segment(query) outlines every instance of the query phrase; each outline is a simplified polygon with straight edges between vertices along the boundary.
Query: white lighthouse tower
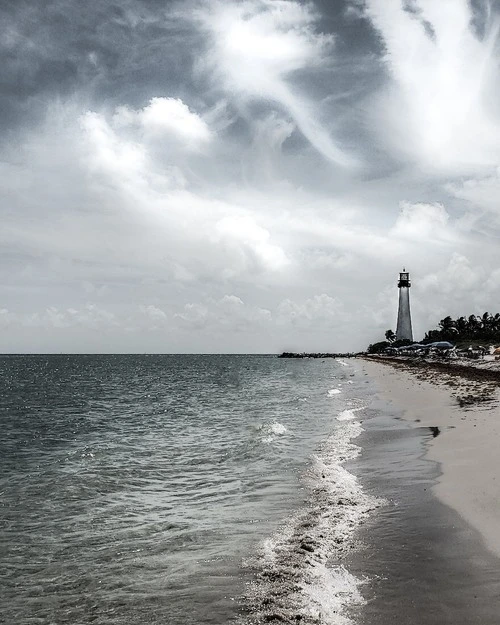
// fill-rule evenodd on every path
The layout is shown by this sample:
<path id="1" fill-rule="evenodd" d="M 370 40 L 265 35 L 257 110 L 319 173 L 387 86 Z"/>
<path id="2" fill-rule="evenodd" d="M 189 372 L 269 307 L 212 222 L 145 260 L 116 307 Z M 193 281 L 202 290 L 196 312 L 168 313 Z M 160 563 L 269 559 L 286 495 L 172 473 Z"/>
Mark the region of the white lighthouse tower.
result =
<path id="1" fill-rule="evenodd" d="M 399 275 L 399 280 L 398 284 L 399 292 L 399 305 L 397 322 L 396 337 L 397 340 L 407 339 L 413 341 L 411 317 L 410 311 L 409 290 L 411 285 L 409 275 L 403 267 L 403 271 Z"/>

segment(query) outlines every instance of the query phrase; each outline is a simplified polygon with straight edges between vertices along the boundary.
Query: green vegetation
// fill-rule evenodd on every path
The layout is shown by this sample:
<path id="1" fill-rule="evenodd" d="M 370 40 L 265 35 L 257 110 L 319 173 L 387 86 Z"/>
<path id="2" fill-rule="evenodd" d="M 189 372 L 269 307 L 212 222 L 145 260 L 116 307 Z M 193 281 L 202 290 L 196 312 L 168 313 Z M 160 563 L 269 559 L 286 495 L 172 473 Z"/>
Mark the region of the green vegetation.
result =
<path id="1" fill-rule="evenodd" d="M 467 317 L 463 316 L 453 319 L 450 315 L 438 322 L 438 328 L 427 331 L 421 343 L 426 344 L 441 341 L 449 341 L 458 347 L 483 344 L 500 344 L 500 312 L 493 315 L 486 311 L 483 315 L 471 315 Z M 371 344 L 368 348 L 368 353 L 382 353 L 386 347 L 399 347 L 411 344 L 408 340 L 397 341 L 393 330 L 386 330 L 385 335 L 386 340 Z"/>
<path id="2" fill-rule="evenodd" d="M 439 341 L 449 341 L 455 343 L 500 343 L 500 313 L 492 315 L 486 311 L 482 316 L 470 315 L 468 318 L 463 316 L 453 320 L 449 315 L 441 320 L 438 325 L 438 329 L 428 331 L 425 335 L 424 343 Z"/>

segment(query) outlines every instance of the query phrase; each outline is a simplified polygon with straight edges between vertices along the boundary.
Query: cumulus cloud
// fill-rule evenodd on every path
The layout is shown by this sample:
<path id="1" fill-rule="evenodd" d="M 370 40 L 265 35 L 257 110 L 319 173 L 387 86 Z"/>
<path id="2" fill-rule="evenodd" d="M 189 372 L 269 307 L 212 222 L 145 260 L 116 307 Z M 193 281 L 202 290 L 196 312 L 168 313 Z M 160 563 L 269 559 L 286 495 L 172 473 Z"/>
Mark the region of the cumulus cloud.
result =
<path id="1" fill-rule="evenodd" d="M 212 138 L 212 134 L 206 122 L 197 114 L 190 110 L 188 106 L 180 99 L 164 97 L 153 97 L 145 107 L 139 110 L 133 110 L 124 106 L 118 107 L 113 117 L 114 124 L 119 127 L 137 125 L 141 127 L 149 138 L 164 140 L 169 137 L 173 137 L 181 141 L 184 148 L 195 149 L 208 142 Z"/>
<path id="2" fill-rule="evenodd" d="M 239 262 L 234 263 L 224 271 L 224 277 L 231 277 L 237 272 L 240 266 L 254 265 L 277 270 L 284 268 L 288 263 L 287 257 L 282 249 L 270 241 L 270 233 L 264 228 L 255 223 L 254 219 L 247 215 L 232 215 L 223 218 L 216 223 L 216 240 L 226 249 L 233 250 L 238 257 Z"/>
<path id="3" fill-rule="evenodd" d="M 451 256 L 449 263 L 440 272 L 430 273 L 422 277 L 420 281 L 420 288 L 423 292 L 439 294 L 456 295 L 461 292 L 474 292 L 484 281 L 485 271 L 483 267 L 479 267 L 473 268 L 469 259 L 462 254 L 455 252 Z"/>
<path id="4" fill-rule="evenodd" d="M 433 204 L 421 203 L 414 204 L 404 201 L 400 205 L 400 213 L 391 232 L 392 236 L 405 238 L 411 241 L 418 241 L 423 242 L 430 239 L 449 238 L 451 233 L 448 229 L 449 215 L 443 205 L 438 203 Z"/>
<path id="5" fill-rule="evenodd" d="M 300 302 L 294 301 L 287 299 L 281 302 L 277 310 L 279 323 L 283 323 L 295 325 L 304 325 L 310 327 L 319 324 L 330 324 L 333 326 L 338 326 L 340 319 L 345 320 L 342 302 L 324 293 Z"/>
<path id="6" fill-rule="evenodd" d="M 259 327 L 272 321 L 272 315 L 270 310 L 247 304 L 238 296 L 226 294 L 218 300 L 210 299 L 203 303 L 186 303 L 181 312 L 175 313 L 175 319 L 185 328 L 197 330 L 230 328 L 240 331 L 253 327 Z"/>
<path id="7" fill-rule="evenodd" d="M 191 171 L 188 165 L 181 171 L 179 159 L 172 164 L 157 156 L 150 146 L 148 138 L 117 123 L 115 117 L 91 111 L 61 120 L 58 108 L 55 114 L 49 113 L 45 128 L 18 146 L 15 171 L 7 162 L 0 166 L 10 182 L 8 192 L 15 192 L 20 211 L 5 220 L 2 235 L 6 244 L 65 259 L 73 271 L 81 271 L 80 280 L 91 284 L 98 277 L 88 270 L 95 264 L 111 264 L 136 274 L 147 269 L 156 277 L 167 276 L 183 282 L 202 277 L 217 280 L 239 277 L 247 281 L 254 274 L 263 277 L 287 268 L 288 259 L 266 224 L 269 218 L 227 194 L 227 199 L 215 199 L 209 190 L 199 189 L 199 181 L 186 178 Z M 54 175 L 56 171 L 65 171 L 63 181 Z M 55 150 L 47 150 L 54 136 Z M 82 272 L 82 262 L 87 263 L 87 273 Z"/>
<path id="8" fill-rule="evenodd" d="M 88 149 L 87 165 L 91 171 L 100 172 L 106 175 L 118 185 L 129 187 L 134 183 L 140 183 L 147 171 L 147 154 L 144 146 L 137 142 L 120 138 L 107 121 L 104 116 L 92 111 L 87 111 L 79 119 L 83 134 L 82 138 L 86 141 Z"/>
<path id="9" fill-rule="evenodd" d="M 27 313 L 21 313 L 10 311 L 7 309 L 0 310 L 0 322 L 4 327 L 9 326 L 17 326 L 29 328 L 40 328 L 44 329 L 67 328 L 74 326 L 82 326 L 91 329 L 102 329 L 112 327 L 118 324 L 115 315 L 111 312 L 99 307 L 94 304 L 88 304 L 80 310 L 72 308 L 63 309 L 53 306 L 49 306 L 45 310 Z"/>
<path id="10" fill-rule="evenodd" d="M 149 320 L 154 324 L 153 328 L 157 325 L 161 326 L 166 322 L 168 318 L 165 312 L 161 309 L 151 304 L 147 305 L 141 305 L 139 308 L 141 313 Z"/>

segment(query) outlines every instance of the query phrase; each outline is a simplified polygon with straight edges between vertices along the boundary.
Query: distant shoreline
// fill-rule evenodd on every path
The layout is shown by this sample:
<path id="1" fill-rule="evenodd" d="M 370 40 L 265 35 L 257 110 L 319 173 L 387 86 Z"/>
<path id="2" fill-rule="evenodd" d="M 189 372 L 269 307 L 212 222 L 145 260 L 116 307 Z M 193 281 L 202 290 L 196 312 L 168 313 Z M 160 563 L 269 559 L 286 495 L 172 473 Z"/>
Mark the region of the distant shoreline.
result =
<path id="1" fill-rule="evenodd" d="M 360 356 L 365 354 L 363 352 L 359 352 L 326 353 L 319 352 L 309 353 L 304 352 L 300 353 L 290 352 L 283 352 L 277 356 L 280 358 L 299 359 L 306 358 L 351 358 Z"/>
<path id="2" fill-rule="evenodd" d="M 479 382 L 497 382 L 500 386 L 500 361 L 474 361 L 462 359 L 450 360 L 434 360 L 401 356 L 389 356 L 360 354 L 358 357 L 371 361 L 383 363 L 392 366 L 397 369 L 419 371 L 417 370 L 428 371 L 434 370 L 438 372 L 460 377 Z"/>

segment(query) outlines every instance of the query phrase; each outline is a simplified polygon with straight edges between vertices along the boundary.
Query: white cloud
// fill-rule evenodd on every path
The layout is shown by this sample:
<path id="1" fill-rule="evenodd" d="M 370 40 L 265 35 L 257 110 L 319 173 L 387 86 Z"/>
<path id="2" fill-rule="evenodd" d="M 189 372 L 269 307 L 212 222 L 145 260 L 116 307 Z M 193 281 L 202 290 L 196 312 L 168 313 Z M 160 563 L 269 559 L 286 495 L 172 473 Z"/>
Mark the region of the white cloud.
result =
<path id="1" fill-rule="evenodd" d="M 253 266 L 257 268 L 276 270 L 283 269 L 289 263 L 282 249 L 270 241 L 270 232 L 258 225 L 252 217 L 245 215 L 226 216 L 216 223 L 216 239 L 224 248 L 233 252 L 236 263 L 226 268 L 223 275 L 230 277 L 241 271 L 241 267 Z"/>
<path id="2" fill-rule="evenodd" d="M 499 27 L 498 21 L 489 21 L 487 33 L 480 37 L 474 29 L 470 3 L 465 0 L 416 0 L 410 4 L 395 0 L 365 0 L 366 14 L 380 34 L 385 48 L 385 62 L 392 79 L 390 85 L 385 87 L 378 109 L 380 127 L 395 153 L 405 153 L 430 170 L 460 171 L 478 165 L 489 165 L 499 163 L 500 128 L 498 112 L 493 104 L 498 95 L 498 67 L 494 56 Z"/>
<path id="3" fill-rule="evenodd" d="M 310 327 L 320 324 L 330 324 L 332 328 L 338 326 L 340 321 L 345 321 L 345 315 L 342 303 L 338 300 L 324 293 L 299 302 L 288 299 L 281 302 L 277 311 L 279 323 Z"/>
<path id="4" fill-rule="evenodd" d="M 432 239 L 449 239 L 451 234 L 448 228 L 449 216 L 444 206 L 438 203 L 433 204 L 419 203 L 414 204 L 404 201 L 400 203 L 400 213 L 391 232 L 391 236 L 396 237 L 402 237 L 411 241 L 418 241 L 422 242 Z"/>
<path id="5" fill-rule="evenodd" d="M 236 322 L 237 326 L 245 326 L 253 324 L 258 325 L 262 323 L 269 323 L 272 319 L 271 311 L 257 306 L 248 306 L 238 297 L 234 295 L 226 295 L 215 304 L 217 308 L 222 314 L 221 320 L 227 324 L 232 325 Z"/>
<path id="6" fill-rule="evenodd" d="M 253 175 L 253 179 L 256 185 L 262 186 L 262 183 L 271 183 L 280 178 L 279 165 L 281 158 L 283 145 L 287 139 L 289 139 L 295 129 L 295 125 L 291 122 L 283 118 L 274 112 L 270 114 L 263 119 L 258 119 L 253 123 L 252 132 L 252 144 L 247 157 L 248 164 L 244 160 L 244 163 L 249 175 Z"/>
<path id="7" fill-rule="evenodd" d="M 447 190 L 456 197 L 469 201 L 474 209 L 485 210 L 500 216 L 500 167 L 494 173 L 489 172 L 482 176 L 478 175 L 474 178 L 469 178 L 463 181 L 450 183 L 447 186 Z"/>
<path id="8" fill-rule="evenodd" d="M 97 172 L 101 171 L 118 184 L 127 186 L 129 182 L 139 182 L 147 169 L 147 154 L 144 146 L 136 142 L 122 139 L 118 136 L 107 122 L 104 116 L 94 112 L 89 111 L 80 117 L 80 124 L 87 142 L 89 152 L 87 162 L 90 169 Z"/>
<path id="9" fill-rule="evenodd" d="M 212 40 L 204 61 L 203 68 L 208 67 L 226 90 L 234 97 L 239 95 L 244 100 L 259 100 L 277 104 L 287 112 L 303 135 L 324 157 L 342 166 L 353 166 L 354 160 L 331 137 L 320 121 L 317 107 L 303 95 L 299 95 L 290 83 L 289 77 L 300 70 L 321 66 L 332 52 L 333 36 L 319 33 L 315 28 L 318 17 L 311 3 L 298 3 L 291 0 L 245 0 L 241 2 L 212 2 L 196 14 L 200 21 L 211 35 Z"/>
<path id="10" fill-rule="evenodd" d="M 425 293 L 437 295 L 456 296 L 465 293 L 474 294 L 483 287 L 485 272 L 483 267 L 473 267 L 470 260 L 462 254 L 455 252 L 451 256 L 448 265 L 444 267 L 441 271 L 427 274 L 421 278 L 419 288 Z"/>
<path id="11" fill-rule="evenodd" d="M 151 327 L 162 326 L 166 322 L 168 318 L 165 312 L 161 309 L 151 304 L 147 305 L 140 305 L 139 310 L 145 317 L 148 321 L 152 322 L 153 326 Z"/>
<path id="12" fill-rule="evenodd" d="M 138 125 L 143 128 L 148 138 L 163 140 L 167 137 L 174 137 L 182 141 L 185 148 L 195 149 L 208 142 L 212 138 L 212 134 L 206 122 L 197 114 L 190 110 L 188 106 L 180 99 L 165 97 L 153 97 L 148 105 L 139 110 L 132 110 L 127 107 L 118 107 L 113 117 L 113 123 L 117 128 L 129 126 Z"/>
<path id="13" fill-rule="evenodd" d="M 209 319 L 209 312 L 207 307 L 203 305 L 191 303 L 189 303 L 184 306 L 183 312 L 176 313 L 174 317 L 184 323 L 189 327 L 200 329 L 205 328 Z"/>
<path id="14" fill-rule="evenodd" d="M 65 270 L 78 277 L 85 290 L 93 292 L 93 282 L 101 283 L 100 290 L 104 293 L 102 276 L 92 268 L 103 264 L 114 273 L 171 277 L 174 281 L 189 282 L 202 278 L 218 281 L 238 277 L 244 281 L 253 280 L 257 274 L 264 280 L 286 269 L 290 261 L 272 231 L 273 220 L 244 202 L 245 192 L 214 199 L 210 188 L 200 188 L 199 178 L 193 182 L 185 178 L 178 165 L 170 167 L 151 150 L 147 139 L 100 113 L 89 112 L 72 119 L 57 112 L 54 116 L 49 115 L 45 128 L 16 147 L 16 169 L 4 163 L 0 167 L 8 185 L 6 192 L 13 196 L 20 209 L 6 218 L 0 235 L 7 244 L 59 259 L 52 272 L 61 277 Z M 56 171 L 65 172 L 62 180 L 53 175 Z M 185 171 L 190 174 L 192 169 L 186 164 Z"/>
<path id="15" fill-rule="evenodd" d="M 22 313 L 10 311 L 6 309 L 0 310 L 0 322 L 5 326 L 9 325 L 30 328 L 60 329 L 78 326 L 82 326 L 89 329 L 103 329 L 116 326 L 119 323 L 113 313 L 90 303 L 80 309 L 69 308 L 63 309 L 53 306 L 49 306 L 45 310 L 27 313 Z"/>
<path id="16" fill-rule="evenodd" d="M 49 330 L 57 329 L 82 328 L 99 331 L 112 330 L 135 332 L 145 330 L 154 330 L 165 327 L 168 320 L 167 314 L 161 309 L 153 305 L 141 305 L 127 312 L 123 310 L 118 314 L 93 303 L 88 303 L 79 308 L 48 306 L 43 310 L 28 312 L 16 312 L 5 309 L 0 309 L 0 325 L 4 327 L 9 326 L 15 326 L 25 328 L 41 328 Z"/>
<path id="17" fill-rule="evenodd" d="M 500 278 L 500 269 L 498 265 L 498 258 L 495 259 L 495 265 L 491 266 L 491 259 L 486 258 L 474 260 L 459 252 L 453 252 L 447 263 L 421 277 L 418 283 L 418 309 L 423 318 L 430 320 L 425 329 L 432 327 L 443 317 L 449 315 L 453 317 L 474 314 L 482 314 L 487 310 L 494 313 L 500 310 L 500 293 L 498 289 Z"/>
<path id="18" fill-rule="evenodd" d="M 203 303 L 187 303 L 181 312 L 175 314 L 175 318 L 186 328 L 194 330 L 227 331 L 228 328 L 238 331 L 260 326 L 271 322 L 272 316 L 270 311 L 259 307 L 245 304 L 242 299 L 234 295 L 225 295 L 218 300 L 210 299 Z"/>

